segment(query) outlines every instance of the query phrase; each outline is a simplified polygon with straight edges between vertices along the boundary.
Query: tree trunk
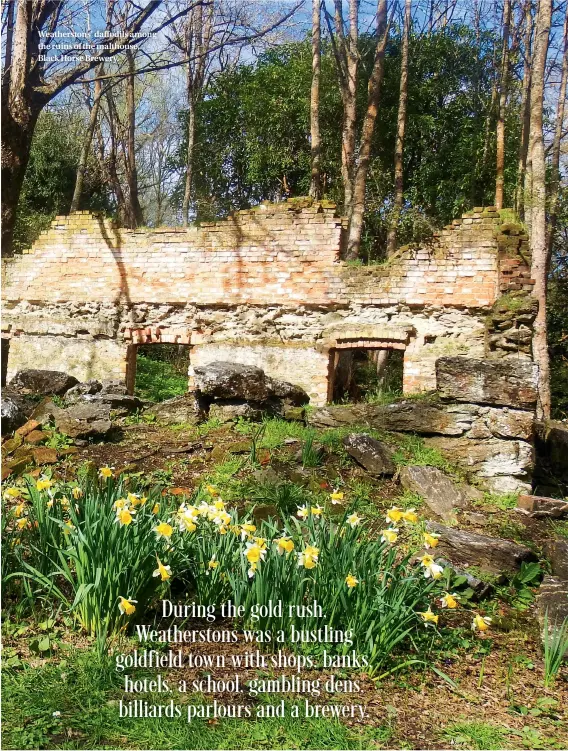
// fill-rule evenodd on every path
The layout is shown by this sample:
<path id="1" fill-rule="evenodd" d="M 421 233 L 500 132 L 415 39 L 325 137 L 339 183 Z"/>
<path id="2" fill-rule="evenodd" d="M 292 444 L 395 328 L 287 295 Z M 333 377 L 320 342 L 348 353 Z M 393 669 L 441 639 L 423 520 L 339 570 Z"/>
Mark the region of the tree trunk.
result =
<path id="1" fill-rule="evenodd" d="M 129 228 L 135 228 L 143 223 L 143 217 L 139 199 L 135 147 L 135 70 L 134 55 L 130 50 L 126 50 L 129 74 L 126 80 L 127 136 L 126 142 L 127 152 L 126 166 L 128 189 L 128 205 L 127 220 Z"/>
<path id="2" fill-rule="evenodd" d="M 530 146 L 532 170 L 531 226 L 532 277 L 535 281 L 533 293 L 538 302 L 538 312 L 534 323 L 533 356 L 539 367 L 539 395 L 537 407 L 538 418 L 549 418 L 551 405 L 549 357 L 547 339 L 547 308 L 548 246 L 546 232 L 546 169 L 543 127 L 543 117 L 545 72 L 551 23 L 551 0 L 539 0 L 538 10 L 535 27 L 534 52 L 531 86 L 530 130 Z"/>
<path id="3" fill-rule="evenodd" d="M 408 85 L 408 62 L 409 40 L 411 17 L 411 0 L 405 0 L 405 9 L 401 51 L 401 71 L 399 101 L 394 161 L 394 198 L 392 215 L 387 240 L 387 257 L 392 256 L 396 250 L 398 225 L 403 203 L 403 167 L 404 139 L 406 124 Z"/>
<path id="4" fill-rule="evenodd" d="M 344 192 L 344 203 L 343 210 L 345 215 L 350 216 L 352 209 L 355 174 L 356 117 L 356 95 L 358 68 L 358 14 L 359 0 L 349 0 L 349 36 L 345 43 L 346 73 L 344 83 L 342 87 L 343 113 L 342 136 L 342 158 L 341 169 Z M 341 0 L 336 0 L 336 26 L 343 21 L 337 7 L 341 8 Z"/>
<path id="5" fill-rule="evenodd" d="M 532 31 L 532 23 L 531 0 L 526 0 L 525 7 L 524 59 L 523 68 L 523 77 L 521 101 L 521 113 L 522 123 L 518 159 L 517 180 L 515 194 L 515 209 L 518 216 L 522 219 L 524 218 L 525 190 L 525 175 L 526 175 L 530 125 L 530 98 Z"/>
<path id="6" fill-rule="evenodd" d="M 311 178 L 309 195 L 316 199 L 320 199 L 322 194 L 321 173 L 321 141 L 319 119 L 321 56 L 321 13 L 320 0 L 312 0 L 312 37 L 311 41 L 312 51 L 312 78 L 310 102 L 310 124 L 311 146 Z"/>
<path id="7" fill-rule="evenodd" d="M 378 38 L 373 67 L 368 86 L 368 101 L 359 144 L 359 155 L 354 184 L 352 209 L 349 220 L 346 255 L 346 260 L 356 260 L 359 256 L 364 215 L 366 182 L 371 153 L 372 140 L 379 104 L 381 87 L 384 69 L 384 58 L 388 34 L 387 19 L 387 0 L 379 0 L 377 12 L 377 34 Z"/>
<path id="8" fill-rule="evenodd" d="M 9 88 L 10 74 L 10 70 L 12 62 L 13 32 L 14 34 L 14 7 L 16 0 L 7 0 L 6 38 L 5 39 L 5 52 L 4 63 L 2 71 L 2 91 L 7 94 L 7 89 Z"/>
<path id="9" fill-rule="evenodd" d="M 499 101 L 498 116 L 496 134 L 496 174 L 495 197 L 495 205 L 498 210 L 503 208 L 504 180 L 505 154 L 505 121 L 507 97 L 509 59 L 509 39 L 511 8 L 511 0 L 504 0 L 503 15 L 503 40 L 499 94 Z"/>
<path id="10" fill-rule="evenodd" d="M 76 181 L 70 209 L 71 213 L 79 210 L 87 164 L 99 112 L 102 93 L 102 82 L 96 79 L 102 74 L 102 67 L 95 70 L 94 94 L 93 105 L 91 109 L 89 121 L 82 146 L 77 170 Z"/>
<path id="11" fill-rule="evenodd" d="M 556 115 L 555 129 L 552 147 L 550 191 L 549 212 L 548 247 L 548 256 L 551 257 L 557 219 L 557 207 L 560 182 L 560 160 L 562 132 L 564 121 L 568 74 L 568 5 L 567 7 L 563 32 L 563 52 L 562 69 Z"/>
<path id="12" fill-rule="evenodd" d="M 190 74 L 188 71 L 188 114 L 187 137 L 186 171 L 183 202 L 182 205 L 182 218 L 183 226 L 187 227 L 189 223 L 189 213 L 193 175 L 193 168 L 195 141 L 196 120 L 195 115 L 195 108 L 191 89 Z"/>

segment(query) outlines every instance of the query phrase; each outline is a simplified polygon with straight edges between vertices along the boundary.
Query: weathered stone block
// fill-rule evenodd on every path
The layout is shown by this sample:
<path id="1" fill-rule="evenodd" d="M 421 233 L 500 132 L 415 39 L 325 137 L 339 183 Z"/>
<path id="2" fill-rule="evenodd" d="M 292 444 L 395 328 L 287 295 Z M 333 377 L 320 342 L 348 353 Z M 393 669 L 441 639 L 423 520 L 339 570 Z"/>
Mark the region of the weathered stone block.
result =
<path id="1" fill-rule="evenodd" d="M 24 395 L 38 395 L 42 396 L 51 395 L 62 395 L 78 382 L 76 378 L 64 372 L 51 370 L 31 369 L 18 371 L 9 384 L 9 388 L 19 392 Z"/>
<path id="2" fill-rule="evenodd" d="M 392 476 L 396 468 L 393 459 L 393 452 L 391 448 L 384 443 L 373 438 L 365 434 L 357 434 L 353 433 L 345 437 L 343 444 L 348 454 L 370 474 L 376 476 Z"/>
<path id="3" fill-rule="evenodd" d="M 430 466 L 406 466 L 400 470 L 400 481 L 403 488 L 419 495 L 423 498 L 427 506 L 438 516 L 448 523 L 456 520 L 456 511 L 467 507 L 472 494 L 467 488 L 458 486 L 446 475 L 438 469 Z M 470 490 L 476 493 L 475 488 Z"/>

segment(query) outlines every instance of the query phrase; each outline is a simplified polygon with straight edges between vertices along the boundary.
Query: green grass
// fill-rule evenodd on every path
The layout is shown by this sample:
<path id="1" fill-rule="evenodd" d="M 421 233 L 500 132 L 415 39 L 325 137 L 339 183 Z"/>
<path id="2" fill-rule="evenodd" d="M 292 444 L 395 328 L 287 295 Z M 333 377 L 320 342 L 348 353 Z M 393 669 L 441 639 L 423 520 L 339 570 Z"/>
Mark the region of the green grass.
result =
<path id="1" fill-rule="evenodd" d="M 552 530 L 555 535 L 568 539 L 568 521 L 552 520 L 550 524 Z"/>
<path id="2" fill-rule="evenodd" d="M 188 723 L 185 711 L 181 718 L 119 718 L 118 702 L 123 696 L 120 681 L 110 661 L 101 661 L 90 652 L 70 651 L 63 662 L 19 671 L 4 670 L 2 711 L 3 727 L 3 749 L 59 748 L 64 749 L 302 749 L 350 749 L 373 748 L 389 739 L 390 731 L 382 726 L 352 730 L 340 722 L 325 719 L 285 718 L 219 720 L 211 724 L 206 719 L 195 719 Z M 163 694 L 154 695 L 128 694 L 124 700 L 142 699 L 154 704 L 167 704 L 169 697 Z M 201 703 L 202 696 L 189 694 L 187 698 L 188 703 Z M 60 716 L 53 717 L 53 712 L 61 712 Z"/>
<path id="3" fill-rule="evenodd" d="M 188 387 L 188 379 L 187 375 L 180 374 L 171 363 L 152 359 L 140 353 L 137 358 L 135 393 L 140 398 L 154 402 L 160 402 L 184 394 Z"/>
<path id="4" fill-rule="evenodd" d="M 444 731 L 444 736 L 451 741 L 453 745 L 464 748 L 485 750 L 498 749 L 506 748 L 508 729 L 487 723 L 481 722 L 464 722 L 462 723 L 456 723 L 447 727 Z"/>

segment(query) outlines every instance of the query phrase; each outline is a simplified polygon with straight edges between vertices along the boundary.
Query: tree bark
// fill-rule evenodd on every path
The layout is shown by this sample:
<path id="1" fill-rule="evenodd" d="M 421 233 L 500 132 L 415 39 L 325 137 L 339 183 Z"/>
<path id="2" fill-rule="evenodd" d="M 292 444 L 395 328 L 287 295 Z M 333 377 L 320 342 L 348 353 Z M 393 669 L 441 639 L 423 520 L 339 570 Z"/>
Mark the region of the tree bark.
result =
<path id="1" fill-rule="evenodd" d="M 321 0 L 312 0 L 312 36 L 311 40 L 312 54 L 312 77 L 310 101 L 310 125 L 311 147 L 311 177 L 309 195 L 317 200 L 321 198 L 322 192 L 321 169 L 321 141 L 319 119 L 320 93 L 321 58 Z"/>
<path id="2" fill-rule="evenodd" d="M 525 23 L 523 76 L 521 102 L 521 113 L 522 123 L 518 157 L 517 180 L 515 194 L 515 210 L 520 219 L 524 218 L 525 179 L 527 164 L 530 124 L 530 91 L 532 44 L 532 23 L 531 0 L 526 0 L 524 14 Z"/>
<path id="3" fill-rule="evenodd" d="M 504 180 L 505 156 L 505 121 L 507 97 L 509 58 L 509 41 L 511 10 L 511 0 L 504 0 L 503 15 L 503 40 L 500 77 L 498 117 L 496 132 L 496 174 L 495 197 L 495 205 L 498 210 L 503 208 Z"/>
<path id="4" fill-rule="evenodd" d="M 395 148 L 394 163 L 394 195 L 393 208 L 387 240 L 387 257 L 392 256 L 396 250 L 398 225 L 402 208 L 403 200 L 404 176 L 403 168 L 404 140 L 406 126 L 408 87 L 408 65 L 409 41 L 411 18 L 411 0 L 405 0 L 405 8 L 401 52 L 401 72 Z"/>
<path id="5" fill-rule="evenodd" d="M 186 171 L 183 202 L 182 205 L 182 216 L 183 226 L 187 227 L 189 223 L 189 211 L 192 187 L 195 138 L 196 120 L 193 98 L 190 93 L 188 96 L 189 109 L 188 114 L 187 137 L 186 166 Z"/>
<path id="6" fill-rule="evenodd" d="M 384 70 L 384 58 L 388 35 L 387 14 L 387 0 L 379 0 L 377 12 L 377 33 L 378 39 L 372 73 L 369 79 L 367 107 L 363 124 L 359 145 L 359 155 L 354 183 L 352 209 L 349 216 L 349 222 L 345 260 L 356 260 L 359 256 L 364 215 L 366 182 L 371 153 L 372 140 L 380 99 L 380 93 Z"/>
<path id="7" fill-rule="evenodd" d="M 100 107 L 100 103 L 102 95 L 102 82 L 96 78 L 102 74 L 102 66 L 96 69 L 94 87 L 94 94 L 93 103 L 90 113 L 89 121 L 81 149 L 77 171 L 75 186 L 70 208 L 71 213 L 79 210 L 87 164 Z"/>
<path id="8" fill-rule="evenodd" d="M 561 77 L 557 107 L 555 129 L 552 146 L 549 215 L 548 242 L 548 256 L 551 257 L 557 220 L 557 213 L 558 195 L 560 183 L 560 161 L 562 134 L 564 121 L 568 76 L 568 6 L 567 6 L 563 32 L 563 52 Z"/>
<path id="9" fill-rule="evenodd" d="M 349 33 L 348 38 L 344 40 L 345 75 L 341 89 L 343 108 L 341 167 L 342 180 L 344 189 L 344 214 L 350 216 L 352 210 L 355 174 L 356 117 L 356 96 L 358 69 L 358 16 L 359 0 L 349 0 Z M 338 37 L 343 38 L 343 20 L 341 14 L 341 0 L 335 0 L 335 20 Z"/>
<path id="10" fill-rule="evenodd" d="M 551 403 L 550 388 L 550 373 L 547 337 L 547 308 L 548 246 L 546 232 L 546 169 L 543 128 L 543 119 L 545 72 L 551 24 L 551 0 L 539 0 L 535 29 L 533 66 L 531 85 L 530 128 L 530 148 L 532 168 L 531 223 L 531 241 L 532 263 L 531 274 L 535 282 L 533 293 L 538 302 L 538 311 L 534 324 L 533 347 L 533 356 L 539 367 L 539 373 L 537 413 L 539 418 L 549 418 Z"/>
<path id="11" fill-rule="evenodd" d="M 135 100 L 135 69 L 134 56 L 131 50 L 126 50 L 126 56 L 129 74 L 126 80 L 126 107 L 127 113 L 126 136 L 126 171 L 128 190 L 127 226 L 134 228 L 143 224 L 143 215 L 139 201 L 137 167 L 136 168 L 135 135 L 136 105 Z"/>

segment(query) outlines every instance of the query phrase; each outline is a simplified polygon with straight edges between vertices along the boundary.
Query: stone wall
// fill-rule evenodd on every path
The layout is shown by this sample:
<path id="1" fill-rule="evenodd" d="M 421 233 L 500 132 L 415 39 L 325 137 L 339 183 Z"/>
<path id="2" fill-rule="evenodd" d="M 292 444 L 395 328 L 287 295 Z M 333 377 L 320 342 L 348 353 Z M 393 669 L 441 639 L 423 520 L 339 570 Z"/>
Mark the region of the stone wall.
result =
<path id="1" fill-rule="evenodd" d="M 440 356 L 462 354 L 481 358 L 490 350 L 485 318 L 503 290 L 530 291 L 531 285 L 522 235 L 504 226 L 495 210 L 474 210 L 444 229 L 423 247 L 403 248 L 395 259 L 381 265 L 362 267 L 340 261 L 342 222 L 331 203 L 295 200 L 238 212 L 226 220 L 185 229 L 117 230 L 110 221 L 84 212 L 58 218 L 29 251 L 4 264 L 3 335 L 9 337 L 8 380 L 20 368 L 47 366 L 68 371 L 80 379 L 107 377 L 128 379 L 128 364 L 133 362 L 131 347 L 141 343 L 166 342 L 191 345 L 191 364 L 199 364 L 224 357 L 233 361 L 261 365 L 269 375 L 302 385 L 316 404 L 324 403 L 329 393 L 330 355 L 336 347 L 404 348 L 404 392 L 435 389 L 435 362 Z"/>

